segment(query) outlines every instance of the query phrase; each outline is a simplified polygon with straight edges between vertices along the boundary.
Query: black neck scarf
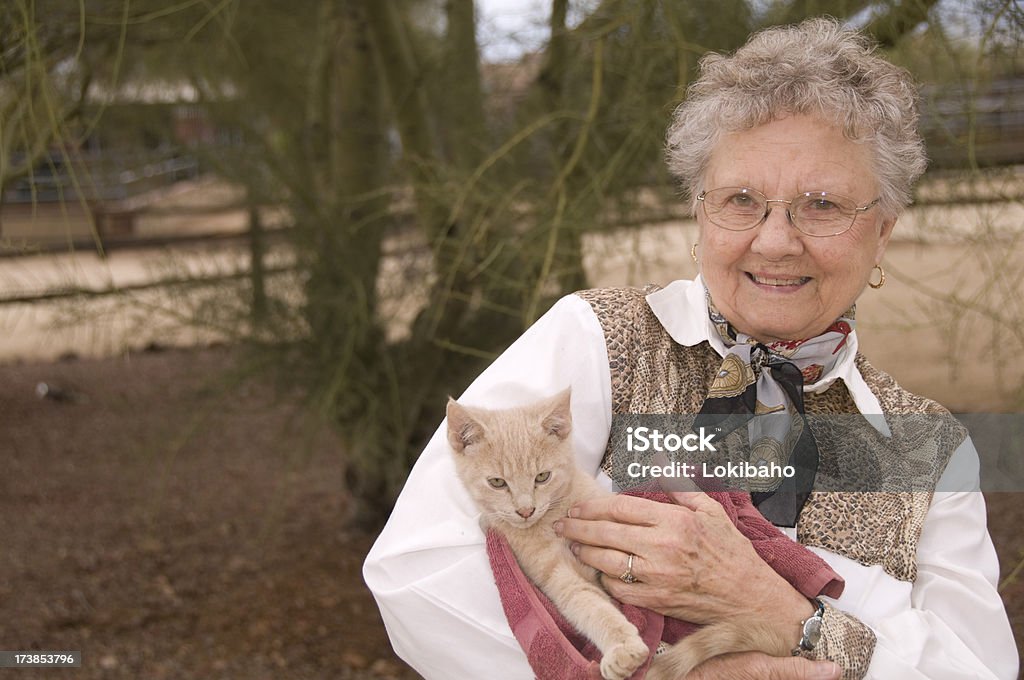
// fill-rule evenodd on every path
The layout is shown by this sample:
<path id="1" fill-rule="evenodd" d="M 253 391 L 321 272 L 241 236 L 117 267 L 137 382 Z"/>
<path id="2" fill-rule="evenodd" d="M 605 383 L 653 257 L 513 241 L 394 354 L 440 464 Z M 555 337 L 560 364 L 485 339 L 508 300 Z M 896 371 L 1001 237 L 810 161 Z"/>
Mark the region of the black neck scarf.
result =
<path id="1" fill-rule="evenodd" d="M 805 412 L 803 393 L 804 382 L 814 382 L 833 367 L 854 325 L 854 312 L 852 308 L 819 336 L 804 340 L 763 343 L 736 331 L 714 307 L 708 298 L 709 315 L 727 347 L 727 352 L 693 426 L 716 431 L 719 441 L 744 425 L 748 426 L 740 461 L 736 459 L 736 452 L 726 449 L 729 462 L 751 464 L 766 472 L 764 476 L 746 477 L 743 487 L 750 490 L 753 502 L 760 512 L 776 526 L 795 527 L 801 510 L 813 487 L 819 460 L 819 452 Z M 766 474 L 771 470 L 785 469 L 791 466 L 793 474 Z"/>

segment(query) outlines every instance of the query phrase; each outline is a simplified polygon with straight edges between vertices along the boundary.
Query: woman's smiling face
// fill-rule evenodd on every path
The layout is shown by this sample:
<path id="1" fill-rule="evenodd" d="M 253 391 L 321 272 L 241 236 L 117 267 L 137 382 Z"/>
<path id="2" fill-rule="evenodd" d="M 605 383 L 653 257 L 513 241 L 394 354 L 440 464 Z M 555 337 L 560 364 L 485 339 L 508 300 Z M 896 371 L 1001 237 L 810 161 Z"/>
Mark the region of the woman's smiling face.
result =
<path id="1" fill-rule="evenodd" d="M 878 206 L 857 214 L 854 224 L 847 232 L 831 237 L 811 237 L 800 232 L 788 222 L 785 203 L 770 203 L 771 213 L 761 225 L 746 231 L 728 231 L 709 222 L 701 207 L 696 213 L 700 229 L 700 263 L 702 275 L 717 309 L 740 331 L 764 342 L 810 338 L 821 333 L 854 303 L 866 286 L 874 266 L 880 262 L 896 219 L 882 215 Z M 789 116 L 752 129 L 723 136 L 712 155 L 703 185 L 709 190 L 722 187 L 750 187 L 773 199 L 791 199 L 804 192 L 824 191 L 848 197 L 863 207 L 878 197 L 869 148 L 846 138 L 840 128 L 810 116 Z"/>

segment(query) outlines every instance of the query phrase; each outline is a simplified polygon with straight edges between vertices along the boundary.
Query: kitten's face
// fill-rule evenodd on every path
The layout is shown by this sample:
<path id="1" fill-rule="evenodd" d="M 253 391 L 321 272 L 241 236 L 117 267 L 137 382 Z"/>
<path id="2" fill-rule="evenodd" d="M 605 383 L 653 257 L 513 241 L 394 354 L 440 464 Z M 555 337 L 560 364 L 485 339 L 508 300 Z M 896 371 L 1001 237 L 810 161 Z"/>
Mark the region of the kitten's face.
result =
<path id="1" fill-rule="evenodd" d="M 451 401 L 448 408 L 448 432 L 459 476 L 482 513 L 487 524 L 492 526 L 501 524 L 516 528 L 527 528 L 541 520 L 554 504 L 565 497 L 574 472 L 575 463 L 570 439 L 571 421 L 569 410 L 569 395 L 567 391 L 555 397 L 526 407 L 496 411 L 465 407 Z"/>

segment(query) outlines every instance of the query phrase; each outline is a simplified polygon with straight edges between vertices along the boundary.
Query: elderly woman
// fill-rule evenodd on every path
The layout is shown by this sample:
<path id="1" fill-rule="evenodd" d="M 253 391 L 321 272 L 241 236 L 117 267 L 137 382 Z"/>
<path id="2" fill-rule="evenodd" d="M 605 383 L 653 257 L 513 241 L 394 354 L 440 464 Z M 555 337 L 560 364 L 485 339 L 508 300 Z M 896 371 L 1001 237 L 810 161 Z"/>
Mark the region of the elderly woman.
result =
<path id="1" fill-rule="evenodd" d="M 899 414 L 941 414 L 937 404 L 908 393 L 859 355 L 852 308 L 867 286 L 882 287 L 882 255 L 926 161 L 917 128 L 916 95 L 907 74 L 875 55 L 862 37 L 827 19 L 760 32 L 732 56 L 710 55 L 675 116 L 668 137 L 670 166 L 691 196 L 701 235 L 692 252 L 701 276 L 653 291 L 589 290 L 562 299 L 472 384 L 461 401 L 494 408 L 514 405 L 526 392 L 552 394 L 570 384 L 578 462 L 611 489 L 618 463 L 608 457 L 614 416 L 629 413 L 710 413 L 781 408 L 801 415 L 862 414 L 881 450 L 902 441 Z M 583 561 L 604 573 L 603 583 L 614 598 L 689 621 L 705 623 L 737 617 L 787 630 L 799 655 L 781 659 L 753 651 L 716 657 L 695 669 L 689 678 L 1016 678 L 1018 656 L 997 588 L 998 564 L 987 530 L 976 452 L 962 433 L 938 430 L 931 450 L 942 477 L 935 488 L 869 493 L 791 489 L 786 493 L 754 493 L 759 510 L 793 539 L 808 547 L 846 581 L 842 597 L 811 602 L 762 561 L 709 497 L 692 493 L 675 505 L 622 496 L 584 503 L 555 525 Z M 456 478 L 441 429 L 420 458 L 364 569 L 397 652 L 427 678 L 529 678 L 533 674 L 508 625 L 493 581 L 475 508 Z M 824 472 L 837 454 L 826 439 L 793 452 Z M 804 635 L 807 620 L 820 625 L 821 637 Z"/>

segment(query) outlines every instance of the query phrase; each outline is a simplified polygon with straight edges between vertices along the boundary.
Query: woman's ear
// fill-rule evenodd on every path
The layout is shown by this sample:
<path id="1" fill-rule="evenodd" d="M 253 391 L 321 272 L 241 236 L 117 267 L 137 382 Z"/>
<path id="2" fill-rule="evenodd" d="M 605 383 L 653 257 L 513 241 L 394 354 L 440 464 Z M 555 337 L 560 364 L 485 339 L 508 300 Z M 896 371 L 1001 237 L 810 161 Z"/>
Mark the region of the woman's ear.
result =
<path id="1" fill-rule="evenodd" d="M 875 262 L 880 264 L 897 221 L 897 217 L 893 217 L 884 219 L 881 224 L 880 229 L 879 239 L 876 251 Z"/>

